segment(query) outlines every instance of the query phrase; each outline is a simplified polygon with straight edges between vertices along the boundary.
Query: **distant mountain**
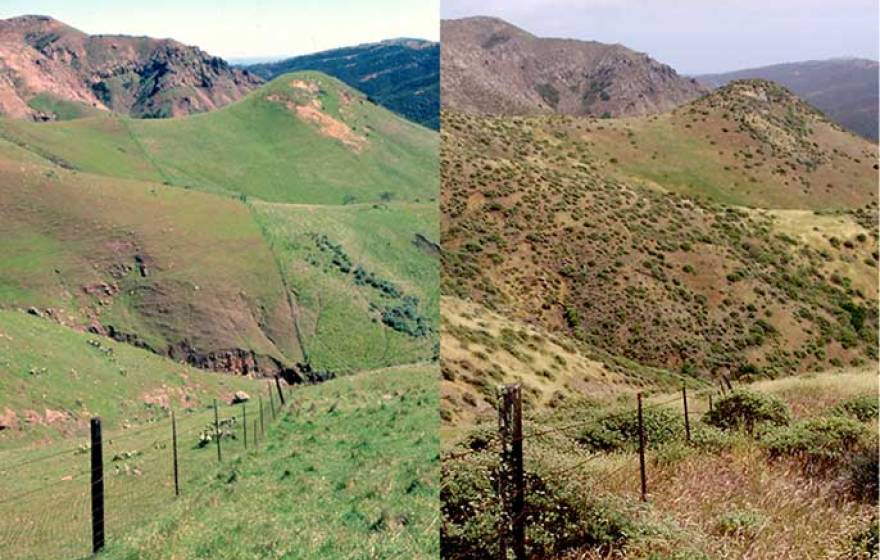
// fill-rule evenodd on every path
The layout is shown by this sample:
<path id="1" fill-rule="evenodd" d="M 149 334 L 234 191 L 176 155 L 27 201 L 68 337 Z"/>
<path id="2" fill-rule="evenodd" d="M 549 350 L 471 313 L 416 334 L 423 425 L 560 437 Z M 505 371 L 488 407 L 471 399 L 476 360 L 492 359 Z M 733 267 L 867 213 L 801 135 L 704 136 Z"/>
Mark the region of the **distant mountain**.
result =
<path id="1" fill-rule="evenodd" d="M 395 39 L 381 42 L 337 49 L 291 58 L 277 62 L 247 66 L 248 70 L 266 79 L 271 79 L 278 75 L 292 71 L 311 70 L 324 72 L 363 92 L 373 101 L 409 119 L 435 130 L 439 128 L 439 73 L 440 47 L 438 43 L 415 39 Z"/>
<path id="2" fill-rule="evenodd" d="M 28 15 L 0 21 L 0 114 L 42 120 L 63 119 L 98 110 L 110 110 L 136 117 L 168 117 L 208 111 L 235 101 L 264 81 L 244 70 L 233 68 L 221 59 L 207 54 L 196 47 L 184 45 L 174 40 L 116 35 L 89 35 L 49 17 Z"/>
<path id="3" fill-rule="evenodd" d="M 839 58 L 827 60 L 788 63 L 718 74 L 695 76 L 698 81 L 712 88 L 722 86 L 733 80 L 752 78 L 759 78 L 777 82 L 825 113 L 830 119 L 866 138 L 878 141 L 878 104 L 880 100 L 878 93 L 878 73 L 880 66 L 877 61 L 852 58 Z"/>
<path id="4" fill-rule="evenodd" d="M 486 114 L 530 114 L 544 112 L 555 112 L 578 116 L 635 116 L 665 111 L 698 97 L 706 90 L 693 80 L 680 76 L 670 67 L 623 46 L 567 39 L 539 38 L 500 19 L 485 17 L 458 19 L 441 22 L 442 60 L 442 93 L 444 106 L 468 112 Z"/>

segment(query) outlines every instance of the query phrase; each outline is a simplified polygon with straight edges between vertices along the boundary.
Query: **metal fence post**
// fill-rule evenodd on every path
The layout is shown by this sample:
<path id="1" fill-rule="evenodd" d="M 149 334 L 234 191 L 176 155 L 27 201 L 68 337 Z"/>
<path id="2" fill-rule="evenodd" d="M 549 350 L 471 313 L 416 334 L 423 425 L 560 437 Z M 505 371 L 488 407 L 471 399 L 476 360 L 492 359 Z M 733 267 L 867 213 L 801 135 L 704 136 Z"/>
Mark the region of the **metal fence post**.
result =
<path id="1" fill-rule="evenodd" d="M 643 417 L 642 394 L 640 391 L 637 395 L 638 411 L 639 445 L 640 476 L 641 488 L 641 499 L 643 502 L 647 501 L 647 488 L 645 462 L 645 438 Z"/>
<path id="2" fill-rule="evenodd" d="M 92 524 L 92 548 L 95 555 L 105 547 L 104 520 L 104 492 L 103 469 L 102 438 L 101 420 L 98 416 L 90 419 L 91 451 L 91 502 Z"/>
<path id="3" fill-rule="evenodd" d="M 683 384 L 682 389 L 683 408 L 684 412 L 684 418 L 686 437 L 686 441 L 690 444 L 691 438 L 690 423 L 689 418 L 686 385 Z"/>
<path id="4" fill-rule="evenodd" d="M 179 484 L 178 461 L 177 439 L 176 420 L 175 412 L 172 409 L 172 436 L 173 458 L 173 471 L 175 491 L 175 496 L 179 496 Z"/>

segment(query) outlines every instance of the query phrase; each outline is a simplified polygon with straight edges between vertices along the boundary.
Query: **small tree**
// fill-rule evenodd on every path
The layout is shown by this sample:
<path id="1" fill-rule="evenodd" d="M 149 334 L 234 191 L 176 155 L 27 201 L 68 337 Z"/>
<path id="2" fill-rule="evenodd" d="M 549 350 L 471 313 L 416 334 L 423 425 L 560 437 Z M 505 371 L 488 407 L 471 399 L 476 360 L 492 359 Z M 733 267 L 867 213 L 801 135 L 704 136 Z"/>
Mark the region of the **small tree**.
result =
<path id="1" fill-rule="evenodd" d="M 744 429 L 749 433 L 753 433 L 756 426 L 763 424 L 778 426 L 787 425 L 791 419 L 791 415 L 787 405 L 777 398 L 771 395 L 749 391 L 744 389 L 736 389 L 730 394 L 720 399 L 713 409 L 704 416 L 704 421 L 719 428 L 728 430 L 735 429 Z"/>

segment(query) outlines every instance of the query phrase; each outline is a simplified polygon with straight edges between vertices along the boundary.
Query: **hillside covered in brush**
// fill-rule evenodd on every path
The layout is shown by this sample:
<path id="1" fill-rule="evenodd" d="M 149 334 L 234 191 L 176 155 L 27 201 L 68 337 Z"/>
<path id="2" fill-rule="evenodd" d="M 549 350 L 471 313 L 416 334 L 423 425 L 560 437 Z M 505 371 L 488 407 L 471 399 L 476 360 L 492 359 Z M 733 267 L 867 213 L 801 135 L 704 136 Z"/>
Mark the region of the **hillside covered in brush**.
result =
<path id="1" fill-rule="evenodd" d="M 0 308 L 26 311 L 72 328 L 108 336 L 202 368 L 241 373 L 284 374 L 290 382 L 315 378 L 314 370 L 348 371 L 430 358 L 436 352 L 429 333 L 436 328 L 437 270 L 435 210 L 430 201 L 436 196 L 436 135 L 372 104 L 360 93 L 321 73 L 285 74 L 237 102 L 211 113 L 181 119 L 139 120 L 106 113 L 64 122 L 36 123 L 12 119 L 0 120 Z M 332 299 L 324 287 L 334 285 Z"/>
<path id="2" fill-rule="evenodd" d="M 334 77 L 365 93 L 371 101 L 385 107 L 398 114 L 435 130 L 439 128 L 440 84 L 440 45 L 435 42 L 413 39 L 394 39 L 298 56 L 279 61 L 246 66 L 247 70 L 266 79 L 272 79 L 284 73 L 307 70 L 319 71 Z"/>
<path id="3" fill-rule="evenodd" d="M 262 80 L 249 72 L 230 67 L 223 59 L 211 56 L 194 46 L 187 46 L 173 40 L 115 35 L 89 35 L 50 17 L 30 15 L 0 20 L 0 115 L 37 120 L 64 120 L 107 110 L 136 117 L 150 118 L 179 116 L 208 111 L 236 101 L 261 84 Z"/>
<path id="4" fill-rule="evenodd" d="M 772 81 L 785 87 L 807 102 L 819 109 L 830 118 L 842 126 L 870 140 L 878 141 L 878 106 L 880 102 L 880 63 L 875 60 L 852 58 L 836 58 L 832 59 L 787 63 L 716 74 L 695 76 L 698 81 L 711 88 L 721 87 L 732 81 L 747 79 L 762 79 Z"/>
<path id="5" fill-rule="evenodd" d="M 487 310 L 462 312 L 459 304 L 444 306 L 444 347 L 460 348 L 454 360 L 444 361 L 444 379 L 467 377 L 473 384 L 490 386 L 501 379 L 491 366 L 503 352 L 516 359 L 523 379 L 537 380 L 545 399 L 558 389 L 604 382 L 611 394 L 615 383 L 662 385 L 663 377 L 640 368 L 648 367 L 709 380 L 769 377 L 877 360 L 876 148 L 837 127 L 783 89 L 765 81 L 737 82 L 669 113 L 641 118 L 593 120 L 563 116 L 485 117 L 450 111 L 444 112 L 441 144 L 442 194 L 443 293 L 453 300 L 463 300 Z M 584 364 L 573 385 L 558 376 L 572 373 L 564 363 Z M 513 323 L 489 328 L 488 310 Z M 558 349 L 540 356 L 548 340 Z"/>
<path id="6" fill-rule="evenodd" d="M 578 116 L 634 116 L 662 112 L 693 99 L 705 91 L 695 80 L 680 76 L 670 67 L 624 46 L 588 41 L 537 37 L 500 19 L 487 16 L 441 21 L 442 63 L 441 89 L 443 107 L 470 113 L 502 115 L 523 115 L 553 112 Z"/>

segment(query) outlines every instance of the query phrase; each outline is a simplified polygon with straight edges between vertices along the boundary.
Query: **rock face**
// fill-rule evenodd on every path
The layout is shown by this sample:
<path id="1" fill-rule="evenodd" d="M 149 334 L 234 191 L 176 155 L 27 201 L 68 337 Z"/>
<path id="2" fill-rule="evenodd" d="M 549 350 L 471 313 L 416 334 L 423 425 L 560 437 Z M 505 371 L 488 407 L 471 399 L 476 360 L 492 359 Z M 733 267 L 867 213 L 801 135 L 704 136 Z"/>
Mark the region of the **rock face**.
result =
<path id="1" fill-rule="evenodd" d="M 170 39 L 105 35 L 89 35 L 51 18 L 43 16 L 21 16 L 0 21 L 0 113 L 9 116 L 44 120 L 59 118 L 63 112 L 58 106 L 73 107 L 111 110 L 137 117 L 170 117 L 208 111 L 235 101 L 262 83 L 262 79 L 246 71 L 230 67 L 224 60 L 207 54 L 195 47 L 187 46 Z"/>
<path id="2" fill-rule="evenodd" d="M 444 107 L 472 113 L 513 115 L 554 112 L 578 116 L 636 116 L 666 111 L 700 96 L 707 90 L 695 81 L 680 76 L 670 67 L 623 46 L 575 40 L 539 38 L 500 19 L 484 17 L 459 19 L 441 22 L 441 99 Z"/>

